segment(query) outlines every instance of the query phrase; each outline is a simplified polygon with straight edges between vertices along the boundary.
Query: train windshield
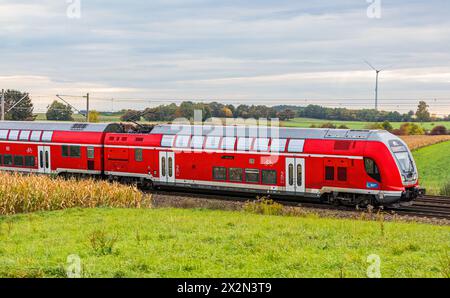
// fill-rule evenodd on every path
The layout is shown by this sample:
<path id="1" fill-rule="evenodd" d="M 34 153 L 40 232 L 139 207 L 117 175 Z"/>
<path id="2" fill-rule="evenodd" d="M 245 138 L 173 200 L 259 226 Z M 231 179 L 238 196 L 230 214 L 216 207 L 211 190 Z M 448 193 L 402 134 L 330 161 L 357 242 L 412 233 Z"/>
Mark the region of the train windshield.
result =
<path id="1" fill-rule="evenodd" d="M 413 163 L 408 152 L 397 152 L 399 153 L 395 153 L 396 157 L 403 172 L 408 173 L 414 172 L 414 168 Z"/>

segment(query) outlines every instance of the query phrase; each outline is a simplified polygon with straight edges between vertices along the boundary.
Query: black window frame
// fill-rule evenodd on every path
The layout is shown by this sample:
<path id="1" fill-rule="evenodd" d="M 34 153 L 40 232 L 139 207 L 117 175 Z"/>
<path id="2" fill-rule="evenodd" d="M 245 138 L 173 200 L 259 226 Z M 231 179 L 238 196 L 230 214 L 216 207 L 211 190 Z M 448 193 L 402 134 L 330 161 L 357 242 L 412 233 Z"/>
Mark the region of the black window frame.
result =
<path id="1" fill-rule="evenodd" d="M 35 157 L 33 156 L 25 156 L 24 159 L 24 163 L 25 167 L 34 167 L 35 165 Z"/>
<path id="2" fill-rule="evenodd" d="M 66 145 L 62 145 L 62 157 L 70 157 L 69 152 L 69 147 L 71 146 Z"/>
<path id="3" fill-rule="evenodd" d="M 225 167 L 213 167 L 213 171 L 212 172 L 213 176 L 213 180 L 218 181 L 226 181 L 227 179 L 227 168 Z M 217 170 L 223 171 L 225 171 L 220 173 L 220 176 L 217 176 Z"/>
<path id="4" fill-rule="evenodd" d="M 87 150 L 87 158 L 90 159 L 95 159 L 95 148 L 91 146 L 88 146 L 86 150 Z"/>
<path id="5" fill-rule="evenodd" d="M 19 167 L 23 167 L 24 165 L 24 156 L 22 155 L 14 155 L 13 158 L 13 165 Z M 16 162 L 19 161 L 21 162 Z"/>
<path id="6" fill-rule="evenodd" d="M 0 165 L 3 165 L 3 156 L 4 155 L 0 154 Z"/>
<path id="7" fill-rule="evenodd" d="M 334 166 L 325 166 L 325 180 L 328 181 L 334 181 L 335 179 L 335 170 Z"/>
<path id="8" fill-rule="evenodd" d="M 13 155 L 7 154 L 6 153 L 3 157 L 3 161 L 5 166 L 12 166 L 13 164 Z M 8 158 L 10 162 L 8 163 L 7 163 L 4 161 Z"/>
<path id="9" fill-rule="evenodd" d="M 229 168 L 228 170 L 229 180 L 233 182 L 243 182 L 243 172 L 244 174 L 243 168 Z M 233 171 L 240 172 L 239 179 L 233 179 L 234 175 L 234 173 L 232 174 Z"/>
<path id="10" fill-rule="evenodd" d="M 249 169 L 245 169 L 245 181 L 248 183 L 259 184 L 261 181 L 261 173 L 259 169 L 251 169 L 247 168 Z M 252 181 L 248 179 L 250 177 L 247 175 L 255 175 L 253 174 L 257 174 L 258 180 L 256 181 Z M 258 173 L 255 173 L 256 172 Z"/>
<path id="11" fill-rule="evenodd" d="M 277 185 L 277 176 L 278 174 L 276 170 L 268 170 L 266 169 L 261 171 L 261 180 L 262 184 L 269 185 Z M 275 179 L 270 181 L 265 181 L 267 177 L 265 175 L 269 173 L 270 173 L 275 176 L 271 176 Z"/>
<path id="12" fill-rule="evenodd" d="M 367 175 L 373 179 L 379 182 L 383 181 L 382 180 L 381 174 L 379 170 L 379 168 L 376 162 L 371 158 L 366 158 L 368 157 L 364 158 L 364 168 Z M 368 163 L 372 163 L 371 165 Z"/>

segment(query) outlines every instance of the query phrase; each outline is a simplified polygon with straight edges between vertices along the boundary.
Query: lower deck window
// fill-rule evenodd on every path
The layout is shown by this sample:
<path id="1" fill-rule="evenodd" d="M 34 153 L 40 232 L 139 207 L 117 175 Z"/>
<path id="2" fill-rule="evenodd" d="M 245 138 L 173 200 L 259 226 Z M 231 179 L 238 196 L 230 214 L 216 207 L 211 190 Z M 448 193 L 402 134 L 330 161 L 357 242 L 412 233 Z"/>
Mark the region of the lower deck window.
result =
<path id="1" fill-rule="evenodd" d="M 4 165 L 12 165 L 13 163 L 12 155 L 4 155 L 4 160 L 3 158 Z"/>
<path id="2" fill-rule="evenodd" d="M 338 167 L 338 181 L 347 181 L 347 168 L 343 167 Z"/>
<path id="3" fill-rule="evenodd" d="M 14 156 L 14 165 L 17 166 L 23 166 L 24 164 L 24 157 L 22 156 Z"/>
<path id="4" fill-rule="evenodd" d="M 25 156 L 25 166 L 28 167 L 34 167 L 35 165 L 35 157 L 33 156 Z"/>
<path id="5" fill-rule="evenodd" d="M 222 167 L 214 167 L 213 170 L 213 178 L 214 180 L 225 181 L 227 177 L 226 172 L 227 174 L 227 172 L 226 168 Z"/>
<path id="6" fill-rule="evenodd" d="M 262 182 L 263 184 L 276 185 L 277 183 L 277 172 L 274 170 L 263 170 L 262 173 Z"/>
<path id="7" fill-rule="evenodd" d="M 259 183 L 260 181 L 260 175 L 259 170 L 255 169 L 246 169 L 245 173 L 246 175 L 246 182 L 255 183 Z"/>
<path id="8" fill-rule="evenodd" d="M 330 181 L 334 180 L 334 167 L 328 166 L 326 166 L 325 169 L 325 180 Z"/>
<path id="9" fill-rule="evenodd" d="M 230 168 L 229 171 L 229 180 L 235 182 L 242 182 L 243 180 L 243 169 L 239 168 Z"/>

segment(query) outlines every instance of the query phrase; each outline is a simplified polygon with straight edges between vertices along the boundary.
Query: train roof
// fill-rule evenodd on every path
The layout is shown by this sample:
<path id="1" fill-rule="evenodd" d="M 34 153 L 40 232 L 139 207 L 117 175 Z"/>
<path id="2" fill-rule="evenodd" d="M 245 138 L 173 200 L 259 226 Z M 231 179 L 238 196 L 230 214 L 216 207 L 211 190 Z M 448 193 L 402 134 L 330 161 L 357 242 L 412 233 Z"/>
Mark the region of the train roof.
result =
<path id="1" fill-rule="evenodd" d="M 55 131 L 61 131 L 84 132 L 121 132 L 122 130 L 121 125 L 114 123 L 86 123 L 64 122 L 48 122 L 26 121 L 0 121 L 0 130 L 32 130 Z"/>
<path id="2" fill-rule="evenodd" d="M 178 135 L 194 135 L 217 136 L 240 137 L 261 137 L 309 139 L 332 139 L 355 140 L 375 140 L 382 141 L 385 137 L 386 131 L 378 130 L 361 130 L 339 129 L 313 128 L 293 128 L 277 127 L 255 126 L 239 126 L 197 125 L 182 125 L 173 124 L 169 125 L 158 125 L 153 128 L 150 134 Z"/>

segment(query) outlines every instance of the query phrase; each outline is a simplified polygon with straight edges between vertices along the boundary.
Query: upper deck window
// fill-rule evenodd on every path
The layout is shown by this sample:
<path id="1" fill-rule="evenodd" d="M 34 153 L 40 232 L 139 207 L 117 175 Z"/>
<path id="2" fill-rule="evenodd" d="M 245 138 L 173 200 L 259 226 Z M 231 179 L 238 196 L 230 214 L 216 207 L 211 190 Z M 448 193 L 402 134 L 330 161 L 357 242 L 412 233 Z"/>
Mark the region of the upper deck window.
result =
<path id="1" fill-rule="evenodd" d="M 51 142 L 53 134 L 53 131 L 44 131 L 42 135 L 42 141 L 45 142 Z"/>
<path id="2" fill-rule="evenodd" d="M 221 148 L 224 150 L 233 150 L 235 149 L 236 137 L 224 137 L 222 143 Z"/>
<path id="3" fill-rule="evenodd" d="M 39 142 L 41 138 L 42 131 L 32 131 L 31 134 L 30 141 L 34 141 Z"/>
<path id="4" fill-rule="evenodd" d="M 8 132 L 10 131 L 6 130 L 0 130 L 0 139 L 2 140 L 6 140 L 8 135 Z"/>
<path id="5" fill-rule="evenodd" d="M 193 136 L 191 142 L 191 148 L 196 149 L 202 149 L 203 147 L 205 137 L 203 136 Z"/>
<path id="6" fill-rule="evenodd" d="M 19 132 L 18 130 L 11 130 L 9 134 L 8 140 L 18 140 Z"/>
<path id="7" fill-rule="evenodd" d="M 175 142 L 175 147 L 178 148 L 187 148 L 189 146 L 190 136 L 178 135 Z"/>
<path id="8" fill-rule="evenodd" d="M 303 152 L 304 146 L 304 140 L 296 139 L 291 139 L 289 143 L 288 150 L 289 152 L 298 153 L 299 153 Z"/>
<path id="9" fill-rule="evenodd" d="M 219 149 L 220 137 L 207 137 L 207 139 L 205 145 L 205 149 Z"/>
<path id="10" fill-rule="evenodd" d="M 285 139 L 272 139 L 271 148 L 271 152 L 284 152 L 286 147 L 287 140 Z"/>
<path id="11" fill-rule="evenodd" d="M 28 140 L 30 136 L 31 131 L 21 131 L 19 139 L 22 141 L 28 141 Z"/>
<path id="12" fill-rule="evenodd" d="M 237 150 L 242 151 L 249 151 L 252 145 L 253 139 L 254 138 L 244 138 L 242 137 L 238 139 L 238 141 Z"/>
<path id="13" fill-rule="evenodd" d="M 268 151 L 269 145 L 269 139 L 267 138 L 258 138 L 257 140 L 256 138 L 255 146 L 254 146 L 256 151 L 265 152 L 263 151 Z"/>
<path id="14" fill-rule="evenodd" d="M 163 135 L 161 142 L 161 146 L 164 147 L 172 147 L 173 145 L 175 136 L 173 135 Z"/>

